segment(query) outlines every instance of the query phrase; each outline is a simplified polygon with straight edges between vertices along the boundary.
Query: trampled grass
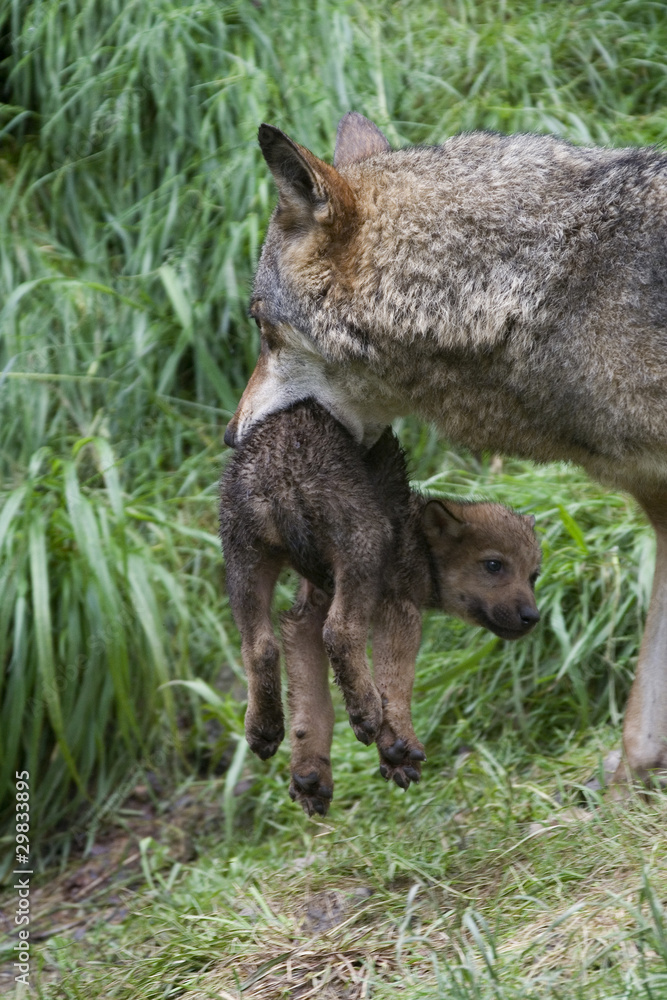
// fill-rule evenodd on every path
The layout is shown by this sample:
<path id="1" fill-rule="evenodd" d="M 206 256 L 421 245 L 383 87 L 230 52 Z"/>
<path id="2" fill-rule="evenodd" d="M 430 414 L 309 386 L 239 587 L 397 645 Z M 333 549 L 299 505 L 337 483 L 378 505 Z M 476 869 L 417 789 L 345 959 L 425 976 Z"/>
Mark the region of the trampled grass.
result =
<path id="1" fill-rule="evenodd" d="M 667 135 L 667 21 L 664 3 L 628 0 L 565 4 L 551 0 L 415 2 L 129 2 L 85 0 L 9 0 L 0 9 L 0 680 L 0 788 L 4 846 L 12 842 L 13 771 L 28 767 L 33 780 L 33 857 L 45 863 L 91 841 L 146 769 L 162 781 L 227 767 L 203 792 L 219 809 L 218 832 L 198 862 L 172 861 L 159 846 L 143 843 L 143 878 L 123 898 L 131 914 L 119 925 L 90 922 L 85 941 L 63 934 L 45 945 L 43 995 L 143 997 L 177 995 L 348 996 L 657 998 L 665 994 L 661 802 L 598 808 L 587 821 L 550 796 L 586 779 L 617 740 L 653 570 L 652 538 L 630 500 L 603 492 L 573 468 L 504 462 L 453 451 L 412 420 L 400 425 L 417 481 L 442 494 L 487 496 L 535 513 L 546 555 L 538 592 L 544 622 L 532 637 L 512 645 L 435 616 L 425 623 L 414 714 L 430 756 L 424 783 L 406 795 L 386 787 L 340 717 L 334 747 L 336 797 L 328 824 L 312 825 L 285 797 L 286 750 L 264 765 L 243 754 L 238 642 L 225 601 L 216 536 L 216 482 L 223 459 L 221 434 L 255 358 L 256 335 L 245 314 L 251 276 L 275 193 L 255 141 L 259 122 L 274 122 L 320 155 L 331 156 L 338 117 L 353 107 L 377 121 L 393 143 L 436 142 L 461 129 L 538 130 L 585 143 L 663 144 Z M 345 926 L 320 934 L 307 906 L 314 897 Z"/>

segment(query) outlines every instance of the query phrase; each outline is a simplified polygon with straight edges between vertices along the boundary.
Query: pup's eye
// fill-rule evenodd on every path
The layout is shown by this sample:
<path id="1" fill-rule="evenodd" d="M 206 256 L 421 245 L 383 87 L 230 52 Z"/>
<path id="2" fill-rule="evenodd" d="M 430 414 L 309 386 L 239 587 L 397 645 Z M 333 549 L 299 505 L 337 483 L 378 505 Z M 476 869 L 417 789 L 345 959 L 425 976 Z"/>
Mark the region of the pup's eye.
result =
<path id="1" fill-rule="evenodd" d="M 500 572 L 503 564 L 500 560 L 494 559 L 484 560 L 484 566 L 487 571 L 494 574 Z"/>
<path id="2" fill-rule="evenodd" d="M 536 571 L 530 576 L 529 580 L 531 587 L 535 588 L 534 587 L 538 578 L 540 574 Z"/>

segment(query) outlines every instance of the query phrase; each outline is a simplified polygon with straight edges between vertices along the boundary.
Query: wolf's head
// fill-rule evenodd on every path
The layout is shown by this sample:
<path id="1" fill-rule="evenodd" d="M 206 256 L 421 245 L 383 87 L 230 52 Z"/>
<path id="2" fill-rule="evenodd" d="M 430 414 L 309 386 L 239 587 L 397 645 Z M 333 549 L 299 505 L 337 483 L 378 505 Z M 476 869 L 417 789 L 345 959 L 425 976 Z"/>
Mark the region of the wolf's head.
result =
<path id="1" fill-rule="evenodd" d="M 359 208 L 354 188 L 341 173 L 346 167 L 389 151 L 389 144 L 376 125 L 352 111 L 339 122 L 333 166 L 324 162 L 273 126 L 262 124 L 258 132 L 261 150 L 279 188 L 279 203 L 271 219 L 257 272 L 249 311 L 262 331 L 260 357 L 224 437 L 227 445 L 236 446 L 258 420 L 303 398 L 314 397 L 348 428 L 356 440 L 370 445 L 400 409 L 380 378 L 369 396 L 367 364 L 372 358 L 372 348 L 346 312 L 345 303 L 364 290 L 355 288 L 358 277 L 353 266 L 359 227 Z"/>

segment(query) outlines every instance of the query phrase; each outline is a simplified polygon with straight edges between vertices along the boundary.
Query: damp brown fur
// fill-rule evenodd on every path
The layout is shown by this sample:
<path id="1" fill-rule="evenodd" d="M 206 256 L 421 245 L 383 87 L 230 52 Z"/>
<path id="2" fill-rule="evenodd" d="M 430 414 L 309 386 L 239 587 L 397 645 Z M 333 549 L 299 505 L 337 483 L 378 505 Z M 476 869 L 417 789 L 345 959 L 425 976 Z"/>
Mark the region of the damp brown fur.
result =
<path id="1" fill-rule="evenodd" d="M 406 788 L 420 777 L 424 750 L 413 730 L 410 709 L 415 663 L 421 636 L 421 608 L 435 607 L 511 640 L 526 634 L 539 619 L 533 591 L 541 556 L 531 517 L 524 517 L 499 504 L 431 500 L 409 488 L 403 452 L 389 428 L 368 452 L 315 401 L 306 401 L 265 419 L 231 458 L 222 478 L 220 520 L 230 602 L 242 639 L 242 655 L 248 678 L 247 742 L 262 759 L 274 754 L 284 734 L 278 646 L 270 620 L 271 598 L 280 569 L 289 563 L 303 578 L 295 605 L 281 619 L 289 693 L 292 757 L 291 794 L 310 812 L 325 813 L 333 790 L 330 756 L 333 714 L 328 684 L 328 662 L 342 691 L 352 728 L 362 743 L 377 742 L 383 776 Z M 372 628 L 374 680 L 366 660 L 366 644 Z"/>
<path id="2" fill-rule="evenodd" d="M 280 202 L 269 227 L 255 281 L 251 310 L 261 326 L 264 360 L 251 379 L 226 434 L 227 443 L 240 442 L 258 420 L 300 398 L 315 397 L 360 440 L 369 445 L 395 416 L 410 412 L 434 422 L 449 439 L 467 446 L 542 461 L 561 459 L 577 462 L 601 482 L 630 491 L 642 506 L 657 534 L 657 562 L 647 622 L 624 725 L 624 760 L 614 778 L 618 783 L 667 769 L 667 154 L 655 149 L 582 148 L 550 136 L 473 132 L 452 137 L 441 146 L 392 150 L 382 133 L 361 115 L 349 113 L 339 123 L 333 167 L 321 168 L 311 152 L 305 169 L 300 146 L 273 126 L 261 125 L 258 140 L 280 190 Z M 283 207 L 297 199 L 303 213 L 297 230 Z"/>

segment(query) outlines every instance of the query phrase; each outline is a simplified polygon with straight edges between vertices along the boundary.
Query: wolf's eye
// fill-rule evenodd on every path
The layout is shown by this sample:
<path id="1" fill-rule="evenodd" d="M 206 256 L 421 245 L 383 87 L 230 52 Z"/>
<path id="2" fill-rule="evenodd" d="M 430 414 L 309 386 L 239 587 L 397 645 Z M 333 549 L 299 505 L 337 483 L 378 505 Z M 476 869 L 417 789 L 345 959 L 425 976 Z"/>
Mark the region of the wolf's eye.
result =
<path id="1" fill-rule="evenodd" d="M 540 575 L 538 571 L 536 571 L 530 576 L 529 581 L 533 589 L 539 576 Z"/>
<path id="2" fill-rule="evenodd" d="M 487 571 L 494 574 L 500 572 L 502 568 L 502 561 L 495 559 L 484 560 L 484 566 Z"/>

